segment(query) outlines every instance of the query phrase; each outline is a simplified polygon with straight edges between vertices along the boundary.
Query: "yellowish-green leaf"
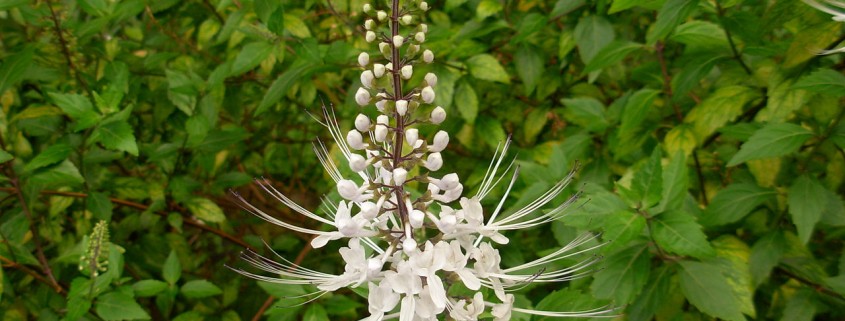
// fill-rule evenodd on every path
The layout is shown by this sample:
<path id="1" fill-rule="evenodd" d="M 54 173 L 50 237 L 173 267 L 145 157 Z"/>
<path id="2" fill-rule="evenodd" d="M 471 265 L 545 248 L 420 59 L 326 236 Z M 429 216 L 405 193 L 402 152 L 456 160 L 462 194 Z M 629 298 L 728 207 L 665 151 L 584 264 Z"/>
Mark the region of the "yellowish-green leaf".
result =
<path id="1" fill-rule="evenodd" d="M 742 114 L 744 106 L 759 95 L 753 89 L 742 86 L 726 86 L 718 89 L 704 100 L 701 104 L 692 109 L 685 118 L 683 122 L 692 124 L 692 130 L 696 137 L 699 144 L 705 140 L 718 129 L 735 119 Z"/>
<path id="2" fill-rule="evenodd" d="M 741 312 L 753 318 L 756 318 L 756 313 L 753 301 L 753 293 L 754 291 L 749 261 L 751 253 L 749 246 L 739 239 L 731 235 L 725 235 L 713 241 L 717 257 L 722 258 L 717 262 L 723 267 L 723 274 L 727 277 L 727 281 L 732 290 L 734 296 L 738 301 Z"/>
<path id="3" fill-rule="evenodd" d="M 296 16 L 292 14 L 285 13 L 283 16 L 284 28 L 294 36 L 300 38 L 308 38 L 312 37 L 311 33 L 308 27 L 303 20 Z"/>
<path id="4" fill-rule="evenodd" d="M 466 62 L 472 76 L 478 79 L 504 83 L 509 85 L 510 81 L 510 77 L 497 59 L 491 55 L 487 54 L 479 54 L 468 59 Z"/>
<path id="5" fill-rule="evenodd" d="M 215 203 L 208 199 L 200 197 L 196 197 L 191 199 L 185 204 L 191 213 L 204 221 L 211 222 L 221 222 L 226 219 L 221 208 Z"/>

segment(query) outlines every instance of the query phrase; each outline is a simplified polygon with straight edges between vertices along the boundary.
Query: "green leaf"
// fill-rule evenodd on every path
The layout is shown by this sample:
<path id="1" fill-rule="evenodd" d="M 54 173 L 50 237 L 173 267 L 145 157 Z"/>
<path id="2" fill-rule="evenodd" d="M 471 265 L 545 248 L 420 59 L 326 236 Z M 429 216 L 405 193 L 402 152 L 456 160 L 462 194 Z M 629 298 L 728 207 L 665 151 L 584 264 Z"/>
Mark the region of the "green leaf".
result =
<path id="1" fill-rule="evenodd" d="M 771 271 L 775 268 L 785 252 L 787 244 L 782 232 L 776 230 L 768 233 L 762 237 L 751 247 L 751 251 L 749 259 L 749 267 L 752 278 L 752 284 L 755 288 L 768 280 Z"/>
<path id="2" fill-rule="evenodd" d="M 95 310 L 98 316 L 104 320 L 127 320 L 150 319 L 150 317 L 144 309 L 129 295 L 119 292 L 110 292 L 100 296 L 95 305 Z"/>
<path id="3" fill-rule="evenodd" d="M 296 82 L 314 73 L 327 67 L 319 64 L 315 64 L 305 59 L 302 59 L 296 62 L 283 73 L 272 83 L 254 112 L 255 117 L 267 111 L 272 106 L 276 104 L 288 91 Z"/>
<path id="4" fill-rule="evenodd" d="M 777 124 L 770 124 L 756 131 L 741 147 L 739 151 L 732 157 L 727 166 L 735 166 L 749 160 L 783 156 L 791 153 L 797 151 L 800 146 L 813 135 L 810 131 L 798 125 L 787 123 L 779 123 Z"/>
<path id="5" fill-rule="evenodd" d="M 222 290 L 218 287 L 212 283 L 206 280 L 193 280 L 184 284 L 181 289 L 182 294 L 189 298 L 195 299 L 196 298 L 202 298 L 221 294 Z"/>
<path id="6" fill-rule="evenodd" d="M 497 59 L 491 55 L 487 54 L 478 54 L 466 60 L 466 63 L 472 76 L 478 79 L 510 84 L 510 77 Z"/>
<path id="7" fill-rule="evenodd" d="M 663 183 L 662 180 L 662 171 L 661 160 L 662 152 L 659 147 L 655 147 L 648 161 L 642 166 L 638 170 L 635 174 L 631 183 L 631 189 L 640 199 L 637 200 L 639 208 L 643 209 L 647 209 L 658 203 L 661 199 Z"/>
<path id="8" fill-rule="evenodd" d="M 786 303 L 780 320 L 785 321 L 812 321 L 817 313 L 817 309 L 816 305 L 820 300 L 809 288 L 801 288 L 790 297 Z"/>
<path id="9" fill-rule="evenodd" d="M 188 135 L 188 139 L 185 146 L 191 147 L 195 147 L 199 145 L 204 141 L 208 134 L 211 128 L 211 125 L 208 120 L 205 116 L 199 114 L 195 114 L 188 119 L 185 124 L 185 128 Z"/>
<path id="10" fill-rule="evenodd" d="M 666 210 L 680 209 L 687 195 L 687 190 L 689 186 L 688 168 L 686 165 L 686 159 L 682 151 L 678 151 L 673 156 L 663 171 L 663 181 L 662 196 L 659 204 L 654 209 L 654 214 L 658 214 Z"/>
<path id="11" fill-rule="evenodd" d="M 684 20 L 695 10 L 698 4 L 698 0 L 667 0 L 658 12 L 656 21 L 649 30 L 646 37 L 648 45 L 653 45 L 658 41 L 663 39 L 667 36 Z"/>
<path id="12" fill-rule="evenodd" d="M 813 92 L 839 97 L 845 96 L 845 75 L 831 69 L 823 68 L 799 79 L 792 87 L 795 89 L 804 89 Z"/>
<path id="13" fill-rule="evenodd" d="M 95 110 L 89 99 L 79 94 L 72 94 L 50 93 L 49 95 L 59 108 L 72 119 L 77 122 L 73 128 L 74 131 L 80 131 L 91 127 L 97 124 L 100 119 L 100 115 Z"/>
<path id="14" fill-rule="evenodd" d="M 478 114 L 479 102 L 475 91 L 471 85 L 466 81 L 464 80 L 459 82 L 455 92 L 454 99 L 455 108 L 456 108 L 463 119 L 469 124 L 473 124 Z"/>
<path id="15" fill-rule="evenodd" d="M 608 9 L 608 14 L 611 14 L 623 11 L 632 8 L 636 6 L 643 7 L 649 9 L 658 9 L 664 0 L 614 0 L 609 10 Z"/>
<path id="16" fill-rule="evenodd" d="M 730 50 L 726 35 L 723 29 L 717 24 L 707 21 L 690 21 L 679 26 L 675 31 L 675 34 L 670 37 L 670 39 L 684 44 L 688 46 L 688 50 L 714 49 L 718 52 L 719 48 L 726 51 Z M 708 54 L 712 55 L 713 50 L 708 50 Z"/>
<path id="17" fill-rule="evenodd" d="M 302 318 L 303 321 L 328 321 L 330 320 L 327 313 L 325 309 L 322 305 L 318 304 L 310 304 L 304 314 Z"/>
<path id="18" fill-rule="evenodd" d="M 630 96 L 626 103 L 622 113 L 621 123 L 617 135 L 620 140 L 626 140 L 637 133 L 653 105 L 655 99 L 659 93 L 659 91 L 651 89 L 641 89 Z"/>
<path id="19" fill-rule="evenodd" d="M 98 192 L 89 193 L 86 204 L 86 208 L 95 218 L 107 221 L 110 221 L 112 215 L 112 211 L 113 205 L 110 199 L 106 194 Z"/>
<path id="20" fill-rule="evenodd" d="M 595 56 L 590 59 L 583 72 L 585 74 L 594 71 L 606 68 L 623 60 L 626 56 L 635 51 L 642 48 L 642 44 L 632 42 L 625 40 L 618 40 L 610 43 L 597 52 Z"/>
<path id="21" fill-rule="evenodd" d="M 31 172 L 41 168 L 55 164 L 66 160 L 72 151 L 72 147 L 65 143 L 58 143 L 47 148 L 26 164 L 24 167 L 24 172 Z"/>
<path id="22" fill-rule="evenodd" d="M 240 50 L 234 61 L 228 76 L 231 77 L 240 75 L 256 67 L 269 56 L 273 49 L 273 45 L 263 41 L 256 41 L 258 42 L 253 42 L 246 45 Z"/>
<path id="23" fill-rule="evenodd" d="M 75 186 L 83 183 L 85 180 L 81 175 L 77 167 L 70 160 L 65 160 L 57 165 L 33 175 L 29 180 L 30 183 L 38 185 L 42 188 L 55 188 L 67 186 Z"/>
<path id="24" fill-rule="evenodd" d="M 4 57 L 2 63 L 0 66 L 0 94 L 2 94 L 9 88 L 15 85 L 22 80 L 25 73 L 31 66 L 35 50 L 33 46 L 28 46 L 12 55 Z M 5 10 L 4 7 L 11 7 L 15 5 L 5 6 L 4 4 L 0 4 L 0 11 Z"/>
<path id="25" fill-rule="evenodd" d="M 178 282 L 181 277 L 182 271 L 181 264 L 177 256 L 176 252 L 172 250 L 167 258 L 164 263 L 162 269 L 162 276 L 165 281 L 170 285 L 174 285 Z"/>
<path id="26" fill-rule="evenodd" d="M 542 30 L 548 25 L 548 21 L 546 17 L 538 13 L 529 13 L 522 18 L 516 28 L 517 32 L 510 40 L 510 43 L 515 44 L 521 44 Z M 519 58 L 519 53 L 518 53 L 515 58 Z"/>
<path id="27" fill-rule="evenodd" d="M 653 274 L 652 272 L 646 285 L 640 293 L 628 307 L 626 314 L 630 321 L 647 321 L 652 320 L 652 318 L 659 308 L 666 303 L 672 293 L 672 281 L 673 271 L 667 266 L 660 266 Z"/>
<path id="28" fill-rule="evenodd" d="M 168 288 L 168 284 L 159 280 L 155 280 L 150 279 L 146 280 L 142 280 L 135 283 L 132 287 L 136 296 L 139 297 L 149 297 L 154 296 Z"/>
<path id="29" fill-rule="evenodd" d="M 715 55 L 710 52 L 705 52 L 692 59 L 684 65 L 680 72 L 672 78 L 671 83 L 674 94 L 673 100 L 677 101 L 684 98 L 688 92 L 700 84 L 701 80 L 710 73 L 716 64 L 727 57 L 723 55 Z"/>
<path id="30" fill-rule="evenodd" d="M 501 4 L 498 0 L 481 0 L 476 9 L 476 19 L 482 20 L 486 18 L 495 14 L 499 13 L 503 8 Z"/>
<path id="31" fill-rule="evenodd" d="M 134 134 L 133 129 L 129 123 L 125 121 L 117 121 L 105 124 L 97 128 L 96 133 L 99 135 L 99 139 L 106 148 L 121 151 L 125 151 L 134 156 L 138 156 L 138 148 Z"/>
<path id="32" fill-rule="evenodd" d="M 530 95 L 535 89 L 542 76 L 544 68 L 544 63 L 541 54 L 542 50 L 530 45 L 522 45 L 517 50 L 514 60 L 518 75 L 524 84 L 523 91 L 524 95 Z"/>
<path id="33" fill-rule="evenodd" d="M 285 13 L 283 15 L 283 22 L 286 30 L 292 35 L 299 38 L 311 38 L 312 35 L 308 27 L 303 20 L 296 16 L 296 15 Z"/>
<path id="34" fill-rule="evenodd" d="M 612 25 L 607 20 L 600 16 L 592 15 L 580 18 L 574 30 L 574 37 L 578 47 L 579 54 L 583 63 L 588 64 L 597 55 L 600 50 L 613 41 L 615 34 Z"/>
<path id="35" fill-rule="evenodd" d="M 550 13 L 549 17 L 554 18 L 568 13 L 584 5 L 586 1 L 582 0 L 558 0 L 553 8 L 551 13 Z"/>
<path id="36" fill-rule="evenodd" d="M 707 242 L 707 237 L 703 232 L 701 226 L 695 221 L 695 217 L 688 213 L 678 210 L 669 210 L 653 220 L 652 225 L 653 229 L 652 234 L 656 242 L 664 249 L 669 252 L 680 255 L 701 258 L 711 256 L 715 254 L 713 247 Z"/>
<path id="37" fill-rule="evenodd" d="M 753 301 L 753 289 L 751 272 L 749 266 L 749 260 L 751 251 L 747 244 L 738 238 L 732 235 L 724 235 L 712 242 L 716 250 L 717 257 L 720 258 L 717 262 L 722 268 L 724 274 L 738 304 L 741 312 L 753 318 L 756 318 L 756 313 Z"/>
<path id="38" fill-rule="evenodd" d="M 609 256 L 604 262 L 604 269 L 598 272 L 594 276 L 595 280 L 591 286 L 592 293 L 598 298 L 605 299 L 613 299 L 619 304 L 628 303 L 635 295 L 639 294 L 648 279 L 650 270 L 650 256 L 647 245 L 637 244 L 622 250 L 618 251 L 614 254 Z"/>
<path id="39" fill-rule="evenodd" d="M 735 183 L 720 191 L 711 201 L 700 220 L 703 225 L 707 226 L 711 226 L 727 224 L 738 221 L 747 215 L 755 208 L 776 194 L 775 192 L 758 186 L 756 184 L 742 183 Z"/>
<path id="40" fill-rule="evenodd" d="M 560 102 L 566 107 L 564 114 L 566 118 L 574 123 L 579 125 L 592 132 L 600 132 L 605 130 L 610 124 L 605 113 L 605 108 L 603 104 L 594 98 L 588 97 L 563 99 Z"/>
<path id="41" fill-rule="evenodd" d="M 604 216 L 602 220 L 602 224 L 605 232 L 602 234 L 602 238 L 608 242 L 603 251 L 609 252 L 624 246 L 628 245 L 631 240 L 642 234 L 642 231 L 645 229 L 646 221 L 644 217 L 628 210 L 623 210 Z"/>
<path id="42" fill-rule="evenodd" d="M 548 115 L 549 111 L 547 108 L 539 107 L 540 108 L 535 108 L 528 113 L 523 124 L 524 135 L 525 141 L 531 143 L 535 142 L 537 137 L 543 130 L 545 126 L 549 119 Z"/>
<path id="43" fill-rule="evenodd" d="M 740 306 L 736 299 L 733 295 L 729 295 L 732 290 L 725 277 L 722 273 L 720 267 L 714 264 L 690 261 L 680 261 L 681 270 L 680 277 L 680 283 L 682 291 L 691 304 L 703 312 L 714 317 L 734 321 L 744 321 L 745 319 L 740 311 Z"/>
<path id="44" fill-rule="evenodd" d="M 542 311 L 581 311 L 595 308 L 598 304 L 587 294 L 583 293 L 579 290 L 572 287 L 568 287 L 564 289 L 555 291 L 549 294 L 536 305 L 535 310 Z M 531 319 L 534 321 L 557 321 L 561 318 L 541 316 L 538 315 Z"/>
<path id="45" fill-rule="evenodd" d="M 734 121 L 743 111 L 743 106 L 756 97 L 757 93 L 750 88 L 742 86 L 726 86 L 718 89 L 688 113 L 684 120 L 685 123 L 692 123 L 693 127 L 692 129 L 696 137 L 699 144 L 703 142 L 718 129 L 722 127 L 729 122 Z"/>
<path id="46" fill-rule="evenodd" d="M 812 235 L 815 226 L 821 218 L 824 208 L 827 202 L 826 197 L 828 193 L 823 185 L 813 178 L 803 175 L 794 181 L 788 192 L 788 197 L 789 213 L 794 224 L 796 225 L 799 238 L 802 242 L 806 244 Z"/>
<path id="47" fill-rule="evenodd" d="M 685 156 L 690 156 L 697 145 L 697 138 L 690 125 L 688 124 L 681 124 L 674 127 L 665 135 L 663 143 L 666 149 L 667 153 L 672 155 L 681 154 Z"/>
<path id="48" fill-rule="evenodd" d="M 204 221 L 217 223 L 225 221 L 226 218 L 219 206 L 212 201 L 208 199 L 200 197 L 196 197 L 189 200 L 185 205 L 192 214 Z"/>
<path id="49" fill-rule="evenodd" d="M 14 156 L 2 149 L 0 149 L 0 164 L 4 163 L 10 160 L 14 159 Z"/>

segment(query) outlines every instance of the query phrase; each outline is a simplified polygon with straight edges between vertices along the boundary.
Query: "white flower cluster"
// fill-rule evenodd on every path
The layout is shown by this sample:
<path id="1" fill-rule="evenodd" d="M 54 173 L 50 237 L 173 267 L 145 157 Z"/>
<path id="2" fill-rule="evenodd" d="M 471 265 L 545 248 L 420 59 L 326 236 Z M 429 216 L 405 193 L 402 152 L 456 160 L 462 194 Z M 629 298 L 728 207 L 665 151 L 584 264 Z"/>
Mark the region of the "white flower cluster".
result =
<path id="1" fill-rule="evenodd" d="M 356 177 L 345 179 L 321 142 L 315 146 L 316 154 L 335 182 L 342 200 L 325 204 L 332 214 L 327 219 L 296 204 L 265 181 L 257 182 L 265 191 L 296 212 L 332 227 L 330 231 L 310 229 L 281 221 L 240 199 L 245 209 L 270 222 L 297 232 L 315 235 L 311 243 L 314 248 L 324 247 L 329 241 L 344 239 L 347 245 L 339 250 L 345 264 L 344 274 L 334 275 L 308 269 L 286 260 L 281 264 L 251 252 L 243 257 L 257 268 L 281 277 L 268 277 L 239 270 L 244 275 L 274 283 L 314 285 L 323 293 L 346 287 L 368 287 L 369 321 L 397 318 L 402 321 L 433 320 L 444 314 L 455 320 L 476 320 L 487 310 L 495 320 L 509 320 L 513 312 L 555 317 L 607 316 L 610 308 L 571 312 L 545 311 L 515 308 L 512 291 L 531 283 L 562 282 L 586 275 L 599 258 L 592 256 L 570 268 L 546 269 L 550 263 L 579 256 L 598 247 L 593 234 L 586 234 L 546 256 L 515 267 L 502 268 L 500 255 L 492 243 L 507 244 L 510 240 L 501 232 L 532 228 L 558 219 L 577 197 L 573 197 L 563 204 L 546 208 L 548 204 L 560 195 L 571 180 L 572 174 L 526 206 L 507 215 L 500 215 L 507 194 L 516 180 L 519 170 L 512 162 L 503 166 L 510 141 L 499 146 L 477 193 L 470 197 L 463 197 L 464 187 L 456 173 L 438 174 L 444 163 L 441 153 L 449 143 L 449 134 L 440 130 L 428 141 L 411 125 L 425 123 L 440 124 L 447 115 L 443 107 L 433 106 L 437 77 L 430 72 L 424 76 L 420 87 L 406 91 L 401 85 L 414 74 L 413 64 L 417 62 L 432 63 L 433 52 L 421 49 L 429 28 L 416 15 L 428 9 L 428 3 L 414 1 L 400 10 L 396 0 L 388 12 L 365 5 L 364 10 L 371 18 L 364 23 L 368 43 L 378 40 L 383 59 L 373 59 L 365 52 L 358 55 L 358 64 L 364 69 L 360 77 L 362 86 L 354 96 L 360 106 L 374 106 L 382 114 L 373 120 L 363 114 L 358 115 L 351 130 L 343 134 L 330 108 L 323 108 L 326 126 Z M 490 214 L 486 216 L 480 202 L 503 180 L 508 183 L 505 194 Z M 450 296 L 450 287 L 460 284 L 474 295 Z M 427 187 L 423 193 L 412 193 L 410 183 Z M 484 298 L 481 288 L 490 288 L 496 297 Z M 410 35 L 402 35 L 402 30 L 411 30 Z"/>

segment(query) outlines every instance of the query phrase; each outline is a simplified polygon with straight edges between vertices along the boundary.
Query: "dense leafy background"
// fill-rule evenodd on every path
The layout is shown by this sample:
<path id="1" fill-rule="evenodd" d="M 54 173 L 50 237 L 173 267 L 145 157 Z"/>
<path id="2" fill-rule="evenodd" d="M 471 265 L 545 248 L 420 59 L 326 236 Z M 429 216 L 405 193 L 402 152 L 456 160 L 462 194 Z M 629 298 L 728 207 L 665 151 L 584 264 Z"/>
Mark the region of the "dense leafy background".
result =
<path id="1" fill-rule="evenodd" d="M 571 192 L 583 190 L 589 201 L 549 229 L 518 232 L 502 251 L 504 264 L 512 266 L 558 247 L 583 231 L 603 232 L 603 270 L 569 284 L 525 288 L 518 297 L 519 304 L 548 309 L 583 309 L 609 303 L 622 306 L 625 320 L 840 320 L 845 318 L 845 210 L 842 199 L 845 174 L 844 55 L 818 56 L 813 53 L 843 42 L 842 25 L 797 0 L 597 0 L 519 1 L 451 0 L 431 2 L 428 44 L 438 57 L 429 69 L 439 73 L 437 102 L 450 112 L 445 127 L 455 137 L 447 155 L 447 166 L 474 187 L 497 143 L 512 133 L 523 172 L 510 207 L 536 196 L 567 173 L 577 159 L 584 165 Z M 336 193 L 310 150 L 313 138 L 328 136 L 304 111 L 317 111 L 321 102 L 334 104 L 345 129 L 359 109 L 352 99 L 359 72 L 353 58 L 366 46 L 361 31 L 360 0 L 309 1 L 221 0 L 187 1 L 104 0 L 52 1 L 0 0 L 0 234 L 0 314 L 4 320 L 116 319 L 241 320 L 353 320 L 367 309 L 354 292 L 337 292 L 303 306 L 291 307 L 307 289 L 278 287 L 242 278 L 222 265 L 242 266 L 236 257 L 245 246 L 265 251 L 262 239 L 280 254 L 317 269 L 339 271 L 337 252 L 331 248 L 311 252 L 306 237 L 269 225 L 240 211 L 225 194 L 230 187 L 279 217 L 309 225 L 249 184 L 252 178 L 262 176 L 306 206 L 317 209 L 322 194 Z M 92 233 L 100 220 L 107 221 L 108 235 Z"/>

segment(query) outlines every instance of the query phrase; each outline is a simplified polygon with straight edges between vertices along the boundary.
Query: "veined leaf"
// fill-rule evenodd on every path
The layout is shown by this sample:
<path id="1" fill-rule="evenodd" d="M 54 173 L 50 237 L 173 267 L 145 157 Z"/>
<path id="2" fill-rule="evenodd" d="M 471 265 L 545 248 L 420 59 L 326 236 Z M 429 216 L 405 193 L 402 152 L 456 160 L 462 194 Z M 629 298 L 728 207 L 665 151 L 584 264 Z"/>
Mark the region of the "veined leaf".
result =
<path id="1" fill-rule="evenodd" d="M 455 107 L 463 119 L 469 124 L 473 124 L 478 114 L 479 104 L 478 98 L 474 89 L 466 80 L 459 82 L 455 92 L 454 99 Z"/>
<path id="2" fill-rule="evenodd" d="M 692 129 L 698 140 L 699 144 L 705 140 L 718 129 L 742 114 L 744 106 L 753 99 L 757 97 L 757 93 L 750 88 L 742 86 L 726 86 L 718 89 L 688 113 L 684 120 L 685 123 L 692 123 L 693 127 Z"/>
<path id="3" fill-rule="evenodd" d="M 191 213 L 204 221 L 211 222 L 215 222 L 215 223 L 224 221 L 226 218 L 219 206 L 210 200 L 200 197 L 194 197 L 185 204 Z"/>
<path id="4" fill-rule="evenodd" d="M 781 123 L 777 124 L 771 124 L 755 132 L 741 147 L 738 153 L 728 162 L 727 166 L 735 166 L 749 160 L 782 156 L 797 151 L 800 146 L 808 139 L 812 137 L 812 133 L 808 130 L 800 126 L 789 123 Z"/>
<path id="5" fill-rule="evenodd" d="M 694 11 L 698 4 L 698 0 L 667 0 L 658 12 L 657 19 L 654 25 L 649 31 L 647 35 L 647 44 L 653 44 L 669 35 L 676 27 Z"/>
<path id="6" fill-rule="evenodd" d="M 845 96 L 845 75 L 831 69 L 823 68 L 799 79 L 792 87 L 795 89 L 804 89 L 813 92 L 821 93 L 837 97 Z"/>
<path id="7" fill-rule="evenodd" d="M 595 280 L 591 286 L 592 292 L 597 298 L 608 299 L 613 299 L 619 303 L 627 303 L 642 289 L 649 277 L 650 265 L 650 255 L 648 251 L 648 247 L 642 244 L 637 244 L 619 251 L 609 257 L 604 261 L 605 269 L 598 272 L 594 275 Z"/>
<path id="8" fill-rule="evenodd" d="M 609 243 L 604 247 L 604 251 L 610 252 L 623 246 L 628 245 L 630 241 L 640 235 L 646 226 L 646 221 L 644 217 L 628 210 L 624 210 L 615 212 L 605 216 L 603 219 L 604 232 L 601 237 Z"/>
<path id="9" fill-rule="evenodd" d="M 206 280 L 193 280 L 184 284 L 181 288 L 182 294 L 189 298 L 202 298 L 221 294 L 222 290 L 218 287 L 212 283 Z"/>
<path id="10" fill-rule="evenodd" d="M 654 209 L 654 215 L 658 214 L 666 210 L 677 209 L 681 208 L 683 202 L 687 194 L 687 190 L 689 185 L 688 168 L 686 165 L 686 158 L 683 152 L 679 151 L 674 154 L 669 163 L 663 170 L 663 181 L 662 196 L 659 204 Z"/>
<path id="11" fill-rule="evenodd" d="M 583 63 L 588 64 L 597 55 L 599 51 L 613 41 L 615 36 L 612 26 L 606 19 L 600 16 L 592 15 L 580 18 L 574 30 L 575 43 L 577 44 L 579 54 Z"/>
<path id="12" fill-rule="evenodd" d="M 648 161 L 642 166 L 638 170 L 635 174 L 631 183 L 631 190 L 640 198 L 638 201 L 640 208 L 647 209 L 658 203 L 661 199 L 663 183 L 662 180 L 663 176 L 661 162 L 662 151 L 659 147 L 655 147 Z"/>
<path id="13" fill-rule="evenodd" d="M 674 273 L 668 266 L 662 266 L 651 274 L 649 279 L 639 296 L 637 296 L 628 308 L 626 313 L 630 321 L 646 321 L 651 320 L 654 315 L 661 306 L 666 303 L 668 298 L 672 293 L 672 284 L 671 280 Z"/>
<path id="14" fill-rule="evenodd" d="M 652 224 L 653 228 L 652 234 L 655 240 L 661 247 L 670 252 L 681 255 L 685 255 L 700 258 L 711 256 L 716 253 L 708 241 L 700 226 L 691 214 L 677 210 L 670 210 L 655 218 Z"/>
<path id="15" fill-rule="evenodd" d="M 775 195 L 775 192 L 758 186 L 756 184 L 742 183 L 733 184 L 722 190 L 715 196 L 705 211 L 703 216 L 700 221 L 706 226 L 711 226 L 727 224 L 740 220 L 748 214 L 755 208 L 771 197 Z"/>
<path id="16" fill-rule="evenodd" d="M 497 59 L 491 55 L 487 54 L 480 54 L 470 58 L 466 61 L 471 75 L 478 79 L 510 84 L 510 77 Z"/>
<path id="17" fill-rule="evenodd" d="M 752 245 L 749 260 L 749 267 L 752 277 L 752 284 L 755 288 L 764 282 L 769 276 L 771 272 L 778 263 L 783 255 L 787 246 L 786 241 L 783 235 L 780 231 L 772 231 L 765 235 Z"/>
<path id="18" fill-rule="evenodd" d="M 4 93 L 6 89 L 16 84 L 23 79 L 24 74 L 31 65 L 35 50 L 33 46 L 27 46 L 27 47 L 10 56 L 4 58 L 2 64 L 0 64 L 0 94 Z M 0 11 L 5 10 L 3 4 L 0 4 Z"/>
<path id="19" fill-rule="evenodd" d="M 623 40 L 617 40 L 606 45 L 591 58 L 582 73 L 588 73 L 605 68 L 621 61 L 629 54 L 643 47 L 643 45 L 641 44 Z"/>
<path id="20" fill-rule="evenodd" d="M 806 244 L 812 235 L 813 229 L 822 217 L 824 206 L 827 202 L 826 198 L 827 192 L 824 186 L 819 183 L 816 179 L 804 175 L 794 181 L 788 192 L 788 198 L 789 212 L 793 222 L 797 228 L 799 239 Z"/>
<path id="21" fill-rule="evenodd" d="M 24 172 L 31 172 L 37 169 L 61 162 L 68 158 L 72 150 L 71 146 L 65 143 L 58 143 L 47 148 L 27 163 L 24 167 Z"/>
<path id="22" fill-rule="evenodd" d="M 723 274 L 727 277 L 727 281 L 738 303 L 741 312 L 753 318 L 756 318 L 756 313 L 753 301 L 753 289 L 751 272 L 749 266 L 749 262 L 751 250 L 743 241 L 731 235 L 725 235 L 712 242 L 716 250 L 716 254 L 719 259 L 717 263 L 723 267 Z"/>
<path id="23" fill-rule="evenodd" d="M 722 269 L 718 266 L 714 264 L 690 261 L 681 261 L 680 285 L 683 292 L 687 299 L 698 309 L 707 314 L 717 318 L 733 321 L 744 321 L 745 319 L 741 313 L 739 304 L 733 295 L 729 295 L 732 291 L 727 279 L 722 273 Z"/>
<path id="24" fill-rule="evenodd" d="M 130 296 L 120 292 L 114 291 L 99 296 L 95 305 L 95 310 L 100 317 L 104 320 L 127 320 L 150 319 L 150 317 L 144 309 Z"/>

